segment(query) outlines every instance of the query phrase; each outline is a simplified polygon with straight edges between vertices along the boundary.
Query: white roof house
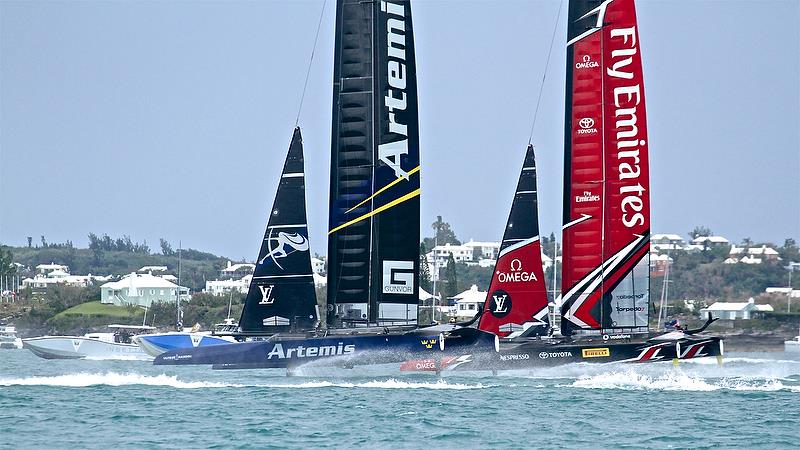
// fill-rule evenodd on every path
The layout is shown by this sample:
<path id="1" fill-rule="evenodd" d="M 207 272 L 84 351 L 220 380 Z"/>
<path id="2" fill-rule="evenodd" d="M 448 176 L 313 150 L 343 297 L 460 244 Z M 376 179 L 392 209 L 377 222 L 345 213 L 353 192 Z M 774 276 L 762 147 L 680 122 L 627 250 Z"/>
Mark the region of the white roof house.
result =
<path id="1" fill-rule="evenodd" d="M 101 303 L 114 304 L 118 306 L 133 305 L 149 307 L 154 302 L 174 302 L 179 292 L 182 300 L 187 301 L 191 298 L 188 294 L 188 288 L 181 287 L 161 277 L 154 276 L 150 274 L 142 274 L 132 273 L 119 280 L 101 285 Z"/>
<path id="2" fill-rule="evenodd" d="M 60 266 L 61 268 L 49 270 L 48 272 L 38 273 L 32 278 L 26 278 L 21 281 L 21 286 L 36 289 L 41 289 L 60 284 L 73 286 L 86 287 L 90 285 L 93 281 L 105 282 L 111 279 L 111 275 L 105 276 L 96 276 L 91 274 L 85 275 L 72 275 L 62 269 L 68 266 Z"/>
<path id="3" fill-rule="evenodd" d="M 446 267 L 448 257 L 451 252 L 455 261 L 460 262 L 469 261 L 473 260 L 474 251 L 473 247 L 462 245 L 456 245 L 447 244 L 434 247 L 431 252 L 439 264 L 439 267 Z"/>
<path id="4" fill-rule="evenodd" d="M 255 269 L 255 264 L 247 263 L 242 263 L 232 264 L 230 260 L 227 263 L 227 267 L 220 271 L 222 276 L 233 276 L 239 273 L 252 273 Z"/>
<path id="5" fill-rule="evenodd" d="M 684 239 L 680 235 L 674 234 L 653 234 L 651 237 L 651 243 L 655 242 L 658 243 L 684 243 Z"/>
<path id="6" fill-rule="evenodd" d="M 717 302 L 705 308 L 700 309 L 700 313 L 701 317 L 705 317 L 709 312 L 714 317 L 731 320 L 736 319 L 750 319 L 753 312 L 757 312 L 772 311 L 772 307 L 768 305 L 756 305 L 754 299 L 750 298 L 747 302 Z"/>
<path id="7" fill-rule="evenodd" d="M 762 263 L 762 259 L 756 257 L 751 255 L 746 255 L 739 260 L 739 262 L 747 264 L 760 264 Z"/>
<path id="8" fill-rule="evenodd" d="M 724 245 L 731 244 L 729 240 L 721 236 L 699 236 L 691 241 L 692 244 L 699 245 Z"/>
<path id="9" fill-rule="evenodd" d="M 729 254 L 731 256 L 744 254 L 746 252 L 746 248 L 744 247 L 738 247 L 734 244 L 733 244 L 730 249 Z"/>
<path id="10" fill-rule="evenodd" d="M 311 263 L 313 272 L 317 274 L 322 275 L 325 273 L 325 260 L 320 258 L 312 257 L 311 259 Z"/>
<path id="11" fill-rule="evenodd" d="M 760 247 L 754 247 L 748 248 L 747 253 L 750 255 L 758 256 L 762 256 L 768 259 L 775 259 L 779 258 L 779 252 L 771 247 L 767 247 L 765 244 Z"/>
<path id="12" fill-rule="evenodd" d="M 456 306 L 455 316 L 459 318 L 465 319 L 474 317 L 477 312 L 479 306 L 485 302 L 487 296 L 487 292 L 478 290 L 477 285 L 473 285 L 468 289 L 450 298 L 455 300 Z"/>
<path id="13" fill-rule="evenodd" d="M 248 292 L 249 286 L 252 279 L 252 275 L 248 275 L 240 279 L 214 280 L 206 281 L 205 287 L 204 291 L 214 295 L 222 295 L 233 291 L 245 294 Z"/>
<path id="14" fill-rule="evenodd" d="M 673 258 L 665 254 L 654 254 L 656 255 L 651 254 L 650 256 L 650 260 L 651 264 L 653 264 L 657 262 L 667 263 L 671 263 L 673 262 Z"/>
<path id="15" fill-rule="evenodd" d="M 786 295 L 792 298 L 800 298 L 800 289 L 793 289 L 789 287 L 767 287 L 765 291 L 767 293 L 773 293 Z"/>
<path id="16" fill-rule="evenodd" d="M 471 238 L 470 241 L 462 245 L 473 249 L 473 258 L 476 259 L 496 259 L 499 252 L 500 242 L 483 242 L 473 241 Z"/>
<path id="17" fill-rule="evenodd" d="M 43 274 L 46 274 L 53 271 L 58 270 L 69 273 L 69 266 L 52 263 L 48 264 L 41 264 L 36 266 L 36 271 Z"/>

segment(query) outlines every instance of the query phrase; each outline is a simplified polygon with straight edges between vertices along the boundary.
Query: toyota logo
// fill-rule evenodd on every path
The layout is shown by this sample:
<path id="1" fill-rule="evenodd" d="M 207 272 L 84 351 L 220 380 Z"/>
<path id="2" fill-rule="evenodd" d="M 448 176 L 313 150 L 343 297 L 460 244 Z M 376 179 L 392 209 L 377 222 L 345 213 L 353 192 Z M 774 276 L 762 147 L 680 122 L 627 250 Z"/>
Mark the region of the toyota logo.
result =
<path id="1" fill-rule="evenodd" d="M 588 118 L 584 118 L 580 119 L 579 124 L 581 128 L 586 129 L 593 127 L 595 123 L 593 119 L 586 117 Z"/>

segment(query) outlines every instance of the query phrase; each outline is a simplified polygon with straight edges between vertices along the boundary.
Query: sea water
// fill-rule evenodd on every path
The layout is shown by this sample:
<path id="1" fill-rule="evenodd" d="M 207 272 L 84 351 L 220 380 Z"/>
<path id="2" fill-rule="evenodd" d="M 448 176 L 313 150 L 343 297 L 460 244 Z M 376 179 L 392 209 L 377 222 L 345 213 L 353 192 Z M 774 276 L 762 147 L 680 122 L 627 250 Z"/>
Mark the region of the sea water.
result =
<path id="1" fill-rule="evenodd" d="M 351 369 L 311 368 L 288 378 L 283 370 L 214 371 L 204 366 L 163 367 L 132 360 L 43 360 L 24 350 L 0 351 L 0 448 L 18 449 L 71 448 L 385 448 L 728 448 L 800 448 L 800 357 L 782 353 L 730 354 L 722 367 L 713 359 L 687 361 L 675 368 L 670 362 L 636 365 L 614 364 L 606 365 L 576 364 L 532 371 L 456 374 L 400 373 L 394 365 Z"/>

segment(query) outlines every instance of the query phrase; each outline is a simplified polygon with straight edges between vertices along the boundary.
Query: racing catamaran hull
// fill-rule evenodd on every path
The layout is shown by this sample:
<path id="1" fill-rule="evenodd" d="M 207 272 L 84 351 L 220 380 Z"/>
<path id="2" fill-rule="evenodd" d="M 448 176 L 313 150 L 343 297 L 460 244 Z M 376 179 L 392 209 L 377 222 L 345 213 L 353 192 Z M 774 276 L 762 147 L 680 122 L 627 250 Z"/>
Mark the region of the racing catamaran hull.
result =
<path id="1" fill-rule="evenodd" d="M 301 335 L 276 335 L 264 340 L 169 351 L 156 357 L 154 365 L 185 365 L 210 364 L 215 369 L 283 368 L 294 368 L 306 365 L 321 366 L 341 366 L 350 367 L 358 365 L 400 363 L 412 357 L 433 357 L 437 358 L 473 352 L 483 354 L 496 352 L 498 344 L 497 336 L 468 328 L 458 329 L 447 325 L 448 331 L 437 326 L 401 332 L 375 333 L 360 335 L 331 335 L 323 337 L 308 337 Z M 442 337 L 448 335 L 446 346 Z"/>
<path id="2" fill-rule="evenodd" d="M 566 342 L 549 339 L 532 339 L 528 341 L 511 341 L 501 342 L 499 352 L 462 354 L 457 357 L 450 357 L 408 360 L 401 365 L 401 370 L 412 371 L 474 371 L 489 370 L 493 371 L 533 369 L 563 365 L 573 363 L 640 363 L 670 361 L 674 362 L 702 357 L 723 357 L 724 348 L 721 338 L 714 336 L 685 335 L 677 338 L 661 339 L 664 335 L 655 336 L 649 339 L 630 339 L 616 340 L 614 336 L 605 335 L 606 340 L 601 338 L 579 342 Z"/>

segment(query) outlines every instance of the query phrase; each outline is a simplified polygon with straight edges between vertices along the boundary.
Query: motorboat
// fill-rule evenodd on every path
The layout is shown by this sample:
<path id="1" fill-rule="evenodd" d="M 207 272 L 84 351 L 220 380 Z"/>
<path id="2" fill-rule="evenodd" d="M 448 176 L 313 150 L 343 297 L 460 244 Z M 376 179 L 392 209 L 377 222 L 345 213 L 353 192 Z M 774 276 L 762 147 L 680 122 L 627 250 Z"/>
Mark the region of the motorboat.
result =
<path id="1" fill-rule="evenodd" d="M 149 355 L 133 342 L 133 337 L 138 334 L 154 330 L 154 327 L 148 326 L 126 325 L 113 324 L 108 326 L 111 332 L 98 332 L 88 333 L 82 336 L 45 336 L 23 339 L 22 345 L 38 356 L 47 359 L 80 359 L 85 358 L 108 359 L 150 359 Z"/>

